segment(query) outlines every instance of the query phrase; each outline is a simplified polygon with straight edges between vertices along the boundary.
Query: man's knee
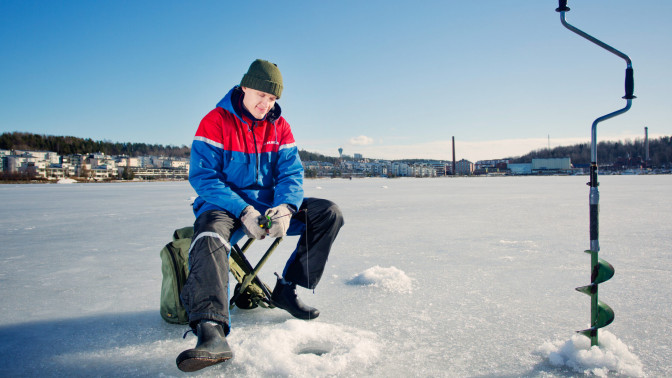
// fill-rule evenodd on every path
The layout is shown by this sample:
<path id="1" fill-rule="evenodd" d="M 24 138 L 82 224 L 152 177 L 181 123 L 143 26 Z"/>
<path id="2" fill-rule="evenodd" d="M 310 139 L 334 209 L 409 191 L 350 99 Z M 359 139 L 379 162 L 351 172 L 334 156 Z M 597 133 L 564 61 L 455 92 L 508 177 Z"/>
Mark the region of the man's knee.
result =
<path id="1" fill-rule="evenodd" d="M 314 212 L 321 221 L 326 222 L 340 228 L 344 224 L 343 216 L 342 212 L 337 204 L 329 200 L 325 199 L 316 199 L 313 208 Z"/>
<path id="2" fill-rule="evenodd" d="M 330 204 L 327 210 L 333 220 L 335 224 L 338 224 L 338 227 L 342 226 L 344 222 L 343 215 L 339 207 L 336 203 L 327 200 Z"/>
<path id="3" fill-rule="evenodd" d="M 195 235 L 204 232 L 215 232 L 227 239 L 230 237 L 232 230 L 236 227 L 236 223 L 238 220 L 229 213 L 225 211 L 216 210 L 213 210 L 202 213 L 195 221 L 194 228 Z"/>

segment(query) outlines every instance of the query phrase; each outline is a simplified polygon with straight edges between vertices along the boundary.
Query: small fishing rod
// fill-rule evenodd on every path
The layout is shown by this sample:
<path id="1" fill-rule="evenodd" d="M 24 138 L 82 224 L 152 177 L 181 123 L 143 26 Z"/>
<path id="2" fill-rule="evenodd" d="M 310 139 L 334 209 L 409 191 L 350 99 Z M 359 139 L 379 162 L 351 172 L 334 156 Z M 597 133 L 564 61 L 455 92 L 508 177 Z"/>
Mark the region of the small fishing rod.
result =
<path id="1" fill-rule="evenodd" d="M 284 217 L 288 216 L 292 216 L 300 212 L 302 212 L 306 211 L 306 209 L 302 209 L 293 213 L 286 214 L 273 217 L 269 216 L 270 215 L 260 216 L 258 221 L 259 223 L 259 227 L 264 229 L 268 229 L 272 228 L 273 220 Z"/>

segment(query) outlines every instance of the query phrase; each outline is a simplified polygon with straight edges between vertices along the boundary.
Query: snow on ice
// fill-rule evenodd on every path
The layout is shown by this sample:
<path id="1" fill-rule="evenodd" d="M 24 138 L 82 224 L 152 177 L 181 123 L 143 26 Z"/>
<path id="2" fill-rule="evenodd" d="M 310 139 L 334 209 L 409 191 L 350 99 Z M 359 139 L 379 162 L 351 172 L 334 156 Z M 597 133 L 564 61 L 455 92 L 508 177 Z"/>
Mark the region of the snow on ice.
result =
<path id="1" fill-rule="evenodd" d="M 401 270 L 395 267 L 384 268 L 377 265 L 362 272 L 356 275 L 347 282 L 353 285 L 360 285 L 378 287 L 390 291 L 402 293 L 410 293 L 412 290 L 412 280 Z"/>
<path id="2" fill-rule="evenodd" d="M 320 309 L 320 318 L 309 322 L 296 320 L 280 309 L 231 310 L 232 328 L 229 340 L 235 355 L 231 361 L 191 375 L 256 377 L 271 376 L 313 377 L 318 376 L 386 377 L 395 376 L 671 376 L 672 322 L 669 313 L 672 303 L 672 231 L 672 202 L 669 198 L 672 176 L 601 176 L 600 256 L 614 265 L 617 275 L 600 286 L 600 298 L 614 309 L 617 320 L 600 331 L 600 347 L 590 347 L 590 340 L 574 333 L 589 326 L 590 299 L 573 288 L 589 283 L 588 226 L 588 190 L 585 177 L 547 177 L 306 180 L 306 194 L 335 200 L 345 215 L 345 225 L 336 241 L 323 278 L 315 291 L 300 289 L 301 300 Z M 194 223 L 190 205 L 195 195 L 187 182 L 137 183 L 120 184 L 0 185 L 0 376 L 185 376 L 175 367 L 175 356 L 196 343 L 193 334 L 182 338 L 188 327 L 164 323 L 158 313 L 161 278 L 159 251 L 170 239 L 174 229 Z M 260 277 L 271 285 L 295 245 L 297 238 L 286 238 L 263 268 Z M 253 263 L 261 256 L 267 239 L 247 253 Z"/>

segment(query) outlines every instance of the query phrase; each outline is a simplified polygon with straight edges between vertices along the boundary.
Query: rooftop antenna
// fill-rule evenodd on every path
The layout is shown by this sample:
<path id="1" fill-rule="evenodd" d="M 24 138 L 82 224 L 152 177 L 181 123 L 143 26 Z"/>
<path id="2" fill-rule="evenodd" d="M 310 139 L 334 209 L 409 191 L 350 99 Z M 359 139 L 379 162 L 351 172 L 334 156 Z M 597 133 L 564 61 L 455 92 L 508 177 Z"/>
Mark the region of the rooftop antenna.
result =
<path id="1" fill-rule="evenodd" d="M 598 257 L 599 249 L 599 229 L 598 225 L 599 209 L 599 203 L 596 131 L 597 125 L 601 122 L 624 113 L 630 109 L 634 95 L 634 83 L 632 63 L 628 56 L 612 47 L 571 25 L 566 20 L 566 13 L 571 9 L 567 7 L 567 0 L 559 0 L 559 7 L 555 10 L 560 13 L 561 24 L 571 31 L 625 60 L 626 64 L 625 81 L 625 96 L 626 104 L 624 108 L 618 110 L 600 117 L 593 122 L 591 130 L 591 153 L 590 176 L 589 210 L 590 222 L 590 249 L 585 251 L 591 255 L 591 284 L 575 289 L 591 297 L 591 327 L 578 332 L 590 338 L 592 346 L 598 345 L 598 329 L 609 325 L 614 319 L 614 311 L 606 304 L 598 300 L 598 284 L 609 280 L 615 273 L 613 266 L 604 260 Z"/>

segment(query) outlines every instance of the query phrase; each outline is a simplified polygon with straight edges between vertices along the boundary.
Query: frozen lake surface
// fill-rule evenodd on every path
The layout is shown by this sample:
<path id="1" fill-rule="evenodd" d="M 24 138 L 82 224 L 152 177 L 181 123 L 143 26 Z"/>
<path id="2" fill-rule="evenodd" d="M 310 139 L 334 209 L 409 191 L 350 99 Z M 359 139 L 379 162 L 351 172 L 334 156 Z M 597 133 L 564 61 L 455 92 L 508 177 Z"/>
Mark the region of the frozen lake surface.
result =
<path id="1" fill-rule="evenodd" d="M 306 180 L 306 195 L 334 200 L 344 212 L 345 224 L 335 244 L 324 275 L 315 292 L 301 289 L 300 298 L 321 310 L 320 318 L 312 322 L 298 321 L 280 309 L 233 310 L 230 343 L 236 356 L 228 363 L 200 371 L 201 376 L 364 376 L 379 377 L 432 376 L 563 377 L 586 373 L 601 376 L 672 376 L 672 248 L 672 176 L 601 176 L 600 256 L 616 267 L 615 277 L 600 286 L 600 298 L 615 310 L 615 321 L 600 332 L 601 347 L 590 349 L 589 340 L 573 332 L 590 326 L 590 298 L 573 290 L 590 282 L 590 256 L 582 252 L 589 248 L 587 177 L 518 177 L 406 179 Z M 161 277 L 159 251 L 170 239 L 174 229 L 194 223 L 190 203 L 195 194 L 187 182 L 45 185 L 0 185 L 0 376 L 184 376 L 175 366 L 175 356 L 196 344 L 194 335 L 181 338 L 187 327 L 164 323 L 158 312 Z M 280 271 L 298 239 L 286 238 L 261 272 L 261 279 L 273 285 L 273 271 Z M 253 262 L 259 258 L 266 239 L 250 255 Z"/>

